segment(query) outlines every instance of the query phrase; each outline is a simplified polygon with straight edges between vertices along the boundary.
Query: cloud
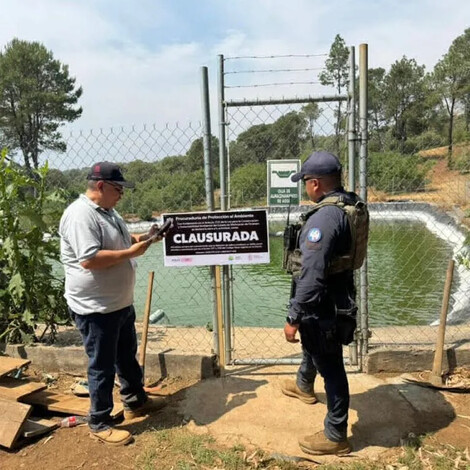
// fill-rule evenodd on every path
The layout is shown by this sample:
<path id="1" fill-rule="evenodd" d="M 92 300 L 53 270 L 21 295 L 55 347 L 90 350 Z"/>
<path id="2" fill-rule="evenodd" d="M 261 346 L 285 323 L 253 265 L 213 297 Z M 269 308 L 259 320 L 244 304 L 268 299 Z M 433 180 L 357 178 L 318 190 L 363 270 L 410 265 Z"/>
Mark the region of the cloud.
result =
<path id="1" fill-rule="evenodd" d="M 89 127 L 151 123 L 163 124 L 168 121 L 187 120 L 187 107 L 194 108 L 194 104 L 199 102 L 199 94 L 193 92 L 198 88 L 198 77 L 195 73 L 201 54 L 196 44 L 181 44 L 165 47 L 156 52 L 149 52 L 139 47 L 130 47 L 108 50 L 105 59 L 100 51 L 85 51 L 74 55 L 72 61 L 75 65 L 75 72 L 84 88 L 83 105 L 84 109 L 83 120 L 93 124 Z"/>
<path id="2" fill-rule="evenodd" d="M 57 54 L 65 54 L 76 49 L 101 48 L 111 41 L 120 39 L 115 27 L 99 14 L 92 6 L 85 3 L 57 0 L 52 0 L 21 2 L 8 0 L 2 3 L 2 17 L 0 24 L 0 39 L 3 44 L 15 37 L 32 41 L 40 41 Z"/>

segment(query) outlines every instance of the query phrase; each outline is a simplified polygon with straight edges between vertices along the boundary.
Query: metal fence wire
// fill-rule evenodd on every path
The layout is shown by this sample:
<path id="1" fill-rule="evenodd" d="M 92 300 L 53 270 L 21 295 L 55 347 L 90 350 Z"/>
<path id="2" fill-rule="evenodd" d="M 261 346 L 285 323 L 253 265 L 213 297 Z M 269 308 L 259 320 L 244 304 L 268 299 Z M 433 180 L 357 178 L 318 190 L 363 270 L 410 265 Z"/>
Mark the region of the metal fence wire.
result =
<path id="1" fill-rule="evenodd" d="M 44 153 L 41 159 L 50 163 L 49 182 L 53 187 L 66 189 L 71 201 L 86 189 L 86 175 L 93 163 L 106 160 L 119 163 L 127 179 L 136 183 L 136 190 L 127 190 L 115 209 L 128 220 L 130 232 L 141 233 L 147 230 L 153 222 L 160 221 L 160 214 L 179 211 L 205 210 L 205 197 L 203 171 L 199 170 L 202 160 L 202 128 L 200 123 L 168 125 L 161 129 L 151 126 L 104 129 L 71 133 L 64 137 L 68 148 L 64 154 Z M 151 312 L 158 322 L 149 327 L 149 348 L 156 347 L 160 350 L 168 350 L 210 354 L 212 347 L 212 310 L 210 273 L 208 267 L 201 267 L 168 269 L 163 266 L 163 244 L 159 243 L 151 246 L 143 256 L 137 259 L 138 266 L 135 293 L 136 316 L 142 318 L 145 306 L 149 271 L 155 271 Z"/>
<path id="2" fill-rule="evenodd" d="M 228 195 L 230 208 L 255 206 L 264 208 L 267 203 L 267 160 L 288 159 L 305 159 L 313 150 L 324 149 L 339 155 L 343 162 L 347 156 L 344 135 L 330 136 L 334 125 L 334 113 L 337 103 L 327 102 L 318 107 L 319 118 L 312 125 L 308 137 L 306 133 L 306 121 L 305 104 L 286 104 L 234 107 L 227 107 L 228 166 L 230 173 L 228 180 Z M 282 330 L 287 312 L 286 306 L 290 296 L 291 277 L 282 271 L 283 240 L 281 235 L 288 214 L 275 207 L 269 209 L 270 254 L 271 260 L 270 266 L 232 266 L 233 295 L 233 360 L 238 362 L 253 359 L 276 359 L 298 356 L 300 348 L 285 341 Z M 257 142 L 252 143 L 250 134 L 258 131 L 266 134 L 261 148 L 256 148 Z M 295 221 L 299 215 L 299 208 L 292 207 L 291 221 Z M 306 205 L 308 198 L 303 189 L 302 199 Z M 242 162 L 247 159 L 252 160 L 248 168 Z"/>
<path id="3" fill-rule="evenodd" d="M 465 248 L 470 210 L 470 147 L 463 143 L 454 146 L 451 166 L 444 140 L 431 125 L 414 138 L 398 141 L 392 123 L 380 123 L 369 114 L 370 127 L 367 134 L 367 119 L 355 119 L 357 104 L 355 81 L 351 79 L 339 90 L 323 85 L 318 78 L 325 69 L 326 55 L 221 58 L 219 90 L 219 138 L 211 136 L 214 185 L 221 208 L 268 208 L 271 264 L 265 265 L 231 266 L 224 271 L 226 357 L 229 363 L 266 361 L 281 362 L 298 362 L 300 348 L 285 341 L 282 333 L 290 292 L 290 277 L 282 271 L 282 231 L 286 221 L 287 209 L 266 206 L 267 160 L 298 159 L 305 160 L 312 151 L 322 149 L 336 153 L 343 162 L 345 186 L 367 195 L 371 214 L 370 240 L 367 267 L 356 277 L 361 303 L 359 331 L 367 347 L 434 344 L 447 265 L 451 256 L 457 260 L 450 305 L 446 341 L 451 344 L 467 341 L 470 333 L 469 293 L 470 283 L 470 260 Z M 206 210 L 203 129 L 200 123 L 164 127 L 146 126 L 72 133 L 65 137 L 66 153 L 43 152 L 41 161 L 49 160 L 50 170 L 48 181 L 52 187 L 66 189 L 71 201 L 85 190 L 87 169 L 96 161 L 110 160 L 121 164 L 128 179 L 136 183 L 136 191 L 127 191 L 116 209 L 128 219 L 131 231 L 142 232 L 163 213 Z M 210 267 L 164 268 L 162 244 L 151 247 L 138 263 L 135 303 L 138 316 L 143 314 L 147 285 L 147 272 L 155 271 L 152 312 L 159 322 L 150 329 L 150 339 L 155 338 L 158 349 L 207 354 L 215 348 L 213 326 L 214 294 Z M 291 221 L 308 208 L 307 196 L 303 192 L 301 206 L 291 208 Z M 219 157 L 226 149 L 226 173 L 218 171 Z M 367 182 L 365 186 L 365 167 L 358 164 L 367 159 Z M 356 156 L 356 166 L 352 166 L 351 153 Z M 350 57 L 350 70 L 357 70 Z"/>
<path id="4" fill-rule="evenodd" d="M 436 131 L 431 128 L 424 129 L 419 137 L 407 141 L 405 145 L 394 137 L 392 126 L 372 127 L 368 134 L 367 189 L 371 221 L 368 261 L 365 272 L 357 275 L 358 286 L 365 279 L 366 306 L 360 310 L 367 318 L 359 318 L 359 327 L 367 344 L 365 350 L 382 346 L 431 346 L 435 343 L 448 261 L 453 257 L 457 259 L 448 318 L 446 341 L 451 345 L 466 341 L 470 332 L 470 313 L 468 302 L 470 275 L 465 249 L 467 230 L 463 223 L 468 216 L 470 153 L 466 145 L 455 146 L 453 154 L 455 164 L 449 170 L 444 139 L 436 139 Z M 243 87 L 226 85 L 240 70 L 246 68 L 244 58 L 223 59 L 222 78 L 223 121 L 226 127 L 228 207 L 266 207 L 266 160 L 289 159 L 305 160 L 313 150 L 328 150 L 338 155 L 345 170 L 345 186 L 359 193 L 360 169 L 351 167 L 348 158 L 348 135 L 361 136 L 360 122 L 349 117 L 356 112 L 355 87 L 349 88 L 348 101 L 322 100 L 318 98 L 338 90 L 316 88 L 316 101 L 294 97 L 295 87 L 286 97 L 283 86 L 300 84 L 291 82 L 276 83 L 265 79 L 262 86 L 271 87 L 271 98 L 248 93 L 232 98 L 231 90 L 257 88 L 256 80 Z M 286 343 L 282 332 L 290 291 L 290 277 L 282 272 L 282 232 L 286 219 L 286 209 L 268 207 L 270 224 L 270 244 L 271 264 L 267 266 L 233 266 L 229 272 L 233 288 L 231 302 L 232 338 L 228 357 L 235 363 L 266 362 L 297 362 L 299 347 Z M 291 209 L 291 218 L 308 209 L 307 195 L 303 193 L 301 206 Z M 359 153 L 360 139 L 355 137 L 355 155 Z M 282 72 L 298 72 L 297 67 L 285 67 Z M 264 72 L 278 72 L 275 67 L 266 66 Z M 325 68 L 324 64 L 314 72 L 320 74 Z M 317 82 L 313 81 L 308 84 L 314 90 Z M 259 72 L 260 68 L 253 64 L 252 69 Z"/>

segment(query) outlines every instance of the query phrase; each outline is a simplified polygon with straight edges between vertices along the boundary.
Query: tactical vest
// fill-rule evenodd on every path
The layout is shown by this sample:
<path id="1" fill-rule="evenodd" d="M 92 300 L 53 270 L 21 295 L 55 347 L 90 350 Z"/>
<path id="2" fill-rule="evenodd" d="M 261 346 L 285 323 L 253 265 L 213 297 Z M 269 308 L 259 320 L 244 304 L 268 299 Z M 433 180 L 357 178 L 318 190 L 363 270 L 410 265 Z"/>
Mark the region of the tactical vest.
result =
<path id="1" fill-rule="evenodd" d="M 283 267 L 287 272 L 295 277 L 299 276 L 301 272 L 301 253 L 299 240 L 302 229 L 309 218 L 316 212 L 322 208 L 328 206 L 336 206 L 343 210 L 348 220 L 351 233 L 351 246 L 348 252 L 342 255 L 335 256 L 331 261 L 327 269 L 327 276 L 348 270 L 354 270 L 361 267 L 365 258 L 367 252 L 367 248 L 369 227 L 369 215 L 366 203 L 359 198 L 355 193 L 345 193 L 347 194 L 333 195 L 325 198 L 319 203 L 315 204 L 312 210 L 300 216 L 300 222 L 296 224 L 287 225 L 284 232 L 284 248 Z"/>

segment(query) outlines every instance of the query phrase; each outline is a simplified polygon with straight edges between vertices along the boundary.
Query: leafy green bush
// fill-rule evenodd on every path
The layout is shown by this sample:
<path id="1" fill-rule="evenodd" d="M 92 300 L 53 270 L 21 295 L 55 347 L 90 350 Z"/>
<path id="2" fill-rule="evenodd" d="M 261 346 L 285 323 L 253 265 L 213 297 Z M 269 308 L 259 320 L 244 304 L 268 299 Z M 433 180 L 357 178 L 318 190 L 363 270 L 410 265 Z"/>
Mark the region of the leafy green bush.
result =
<path id="1" fill-rule="evenodd" d="M 369 157 L 368 170 L 369 168 L 368 184 L 378 190 L 384 191 L 392 194 L 404 192 L 414 192 L 424 190 L 427 181 L 426 176 L 430 168 L 428 163 L 424 165 L 419 157 L 414 155 L 403 155 L 399 153 L 390 152 L 384 153 L 371 153 Z"/>
<path id="2" fill-rule="evenodd" d="M 453 141 L 454 145 L 460 143 L 468 143 L 470 140 L 470 131 L 467 127 L 466 118 L 462 115 L 463 116 L 457 116 L 454 122 Z"/>
<path id="3" fill-rule="evenodd" d="M 59 261 L 59 245 L 57 237 L 57 223 L 64 206 L 63 196 L 57 192 L 47 192 L 46 187 L 47 165 L 34 171 L 32 175 L 26 174 L 20 166 L 6 160 L 6 151 L 1 153 L 0 164 L 0 243 L 0 340 L 8 342 L 30 342 L 38 339 L 35 335 L 35 328 L 40 322 L 45 325 L 44 333 L 48 331 L 53 340 L 58 325 L 66 322 L 68 316 L 64 297 L 64 278 L 55 271 L 50 261 Z M 44 241 L 45 234 L 51 234 L 49 241 Z"/>
<path id="4" fill-rule="evenodd" d="M 446 138 L 433 130 L 428 130 L 416 136 L 410 137 L 407 141 L 405 145 L 405 153 L 410 154 L 415 153 L 420 150 L 433 149 L 431 148 L 441 147 L 446 145 Z"/>
<path id="5" fill-rule="evenodd" d="M 148 221 L 152 220 L 153 215 L 152 213 L 151 206 L 142 204 L 137 208 L 136 214 L 137 216 L 140 220 Z"/>
<path id="6" fill-rule="evenodd" d="M 466 173 L 470 172 L 470 150 L 466 150 L 459 153 L 453 156 L 452 163 L 452 169 L 454 169 L 462 173 Z"/>
<path id="7" fill-rule="evenodd" d="M 240 207 L 250 205 L 255 205 L 261 203 L 266 204 L 266 163 L 253 163 L 237 168 L 233 173 L 231 179 L 231 207 Z"/>

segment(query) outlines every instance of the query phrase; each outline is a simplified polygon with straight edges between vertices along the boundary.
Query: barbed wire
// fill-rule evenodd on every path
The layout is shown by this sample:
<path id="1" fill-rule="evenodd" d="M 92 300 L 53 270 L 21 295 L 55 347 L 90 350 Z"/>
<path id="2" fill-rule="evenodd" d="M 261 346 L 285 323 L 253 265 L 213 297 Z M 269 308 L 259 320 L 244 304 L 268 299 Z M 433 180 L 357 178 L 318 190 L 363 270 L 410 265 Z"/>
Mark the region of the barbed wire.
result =
<path id="1" fill-rule="evenodd" d="M 250 59 L 264 59 L 287 58 L 304 58 L 323 57 L 328 56 L 328 53 L 321 53 L 319 54 L 296 54 L 280 55 L 258 56 L 242 56 L 224 57 L 225 61 L 229 60 Z"/>
<path id="2" fill-rule="evenodd" d="M 317 81 L 308 81 L 304 82 L 300 81 L 302 82 L 279 82 L 262 84 L 246 85 L 239 85 L 225 86 L 225 88 L 249 88 L 266 87 L 272 86 L 293 85 L 300 85 L 317 84 L 321 84 L 321 82 Z"/>
<path id="3" fill-rule="evenodd" d="M 224 75 L 234 74 L 257 73 L 266 73 L 289 72 L 299 72 L 314 71 L 323 70 L 326 68 L 322 67 L 317 67 L 313 68 L 309 68 L 287 69 L 272 69 L 250 70 L 246 70 L 236 71 L 224 72 Z"/>

